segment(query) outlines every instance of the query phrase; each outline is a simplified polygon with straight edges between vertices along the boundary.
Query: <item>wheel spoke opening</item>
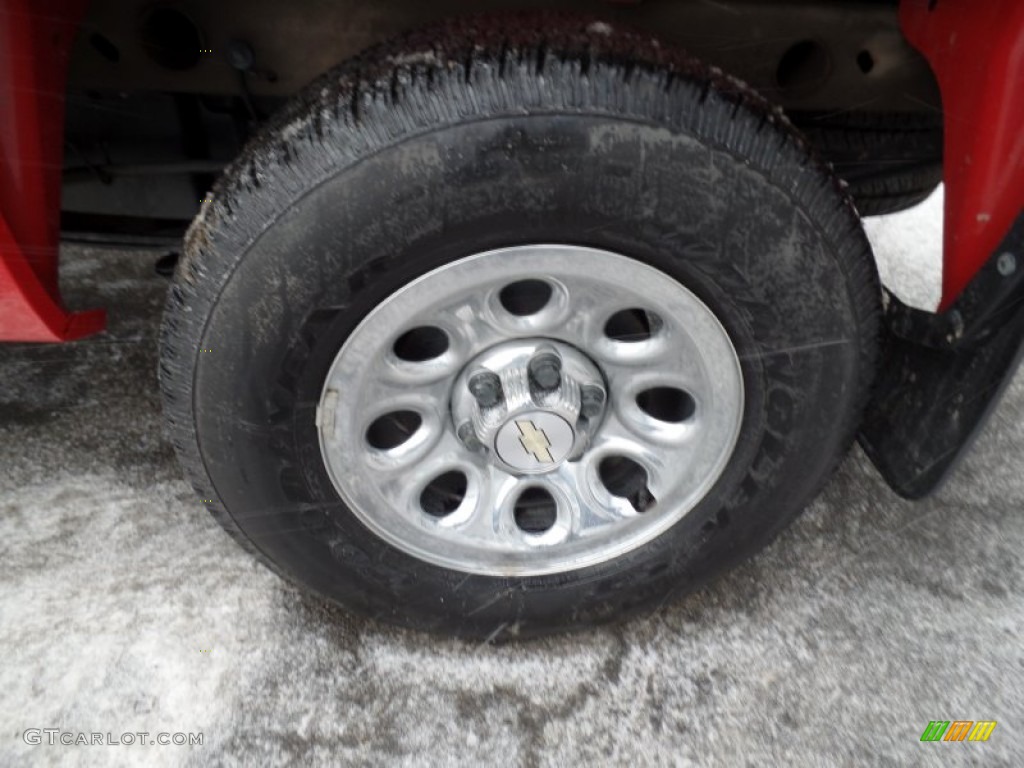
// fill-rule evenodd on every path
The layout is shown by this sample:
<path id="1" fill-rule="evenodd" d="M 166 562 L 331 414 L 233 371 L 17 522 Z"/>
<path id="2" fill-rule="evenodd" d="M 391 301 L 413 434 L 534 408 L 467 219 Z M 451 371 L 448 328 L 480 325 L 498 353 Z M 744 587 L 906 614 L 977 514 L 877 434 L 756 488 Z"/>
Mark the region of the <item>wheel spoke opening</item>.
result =
<path id="1" fill-rule="evenodd" d="M 548 282 L 537 279 L 527 279 L 514 282 L 507 285 L 499 292 L 499 300 L 503 308 L 511 314 L 520 317 L 524 317 L 536 314 L 547 306 L 553 296 L 553 288 Z"/>
<path id="2" fill-rule="evenodd" d="M 365 436 L 366 442 L 373 448 L 384 451 L 392 450 L 406 443 L 419 429 L 423 422 L 422 416 L 414 411 L 406 410 L 399 410 L 384 414 L 373 421 L 367 429 Z"/>
<path id="3" fill-rule="evenodd" d="M 628 308 L 615 313 L 605 322 L 604 333 L 610 340 L 627 343 L 635 343 L 649 340 L 663 327 L 663 321 L 656 313 L 638 308 Z"/>
<path id="4" fill-rule="evenodd" d="M 547 490 L 534 486 L 525 489 L 517 498 L 513 508 L 513 514 L 516 525 L 522 532 L 530 534 L 541 534 L 551 529 L 555 524 L 557 517 L 557 504 L 553 496 Z"/>
<path id="5" fill-rule="evenodd" d="M 655 504 L 656 500 L 649 488 L 647 471 L 638 463 L 624 456 L 608 456 L 600 462 L 598 472 L 601 482 L 612 495 L 627 499 L 637 512 L 644 512 Z"/>
<path id="6" fill-rule="evenodd" d="M 646 389 L 637 394 L 636 399 L 637 404 L 642 411 L 652 418 L 661 421 L 676 424 L 681 423 L 691 418 L 696 410 L 696 402 L 690 394 L 679 388 L 663 386 L 659 386 Z"/>
<path id="7" fill-rule="evenodd" d="M 404 333 L 394 342 L 393 349 L 395 355 L 401 360 L 408 362 L 425 362 L 439 357 L 447 351 L 450 344 L 448 336 L 443 330 L 434 326 L 419 326 Z"/>
<path id="8" fill-rule="evenodd" d="M 420 496 L 420 505 L 424 512 L 434 518 L 442 518 L 449 515 L 459 508 L 466 496 L 468 485 L 468 479 L 463 472 L 456 470 L 450 470 L 437 476 L 425 487 Z"/>

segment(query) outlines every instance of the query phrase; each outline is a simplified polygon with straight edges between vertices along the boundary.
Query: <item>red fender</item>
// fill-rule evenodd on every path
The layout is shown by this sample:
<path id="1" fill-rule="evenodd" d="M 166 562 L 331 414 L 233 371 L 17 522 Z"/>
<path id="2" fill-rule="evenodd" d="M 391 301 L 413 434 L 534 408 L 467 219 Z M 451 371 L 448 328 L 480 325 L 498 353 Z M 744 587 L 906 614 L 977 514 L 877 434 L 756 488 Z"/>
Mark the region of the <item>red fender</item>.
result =
<path id="1" fill-rule="evenodd" d="M 99 310 L 68 314 L 61 305 L 57 280 L 65 80 L 69 53 L 86 5 L 85 0 L 0 0 L 0 341 L 61 341 L 79 338 L 103 330 L 106 312 Z"/>
<path id="2" fill-rule="evenodd" d="M 942 297 L 939 310 L 947 310 L 1000 244 L 1024 206 L 1024 3 L 1019 0 L 903 0 L 900 9 L 901 28 L 908 41 L 926 57 L 937 77 L 943 103 L 944 125 L 944 177 L 945 193 Z"/>

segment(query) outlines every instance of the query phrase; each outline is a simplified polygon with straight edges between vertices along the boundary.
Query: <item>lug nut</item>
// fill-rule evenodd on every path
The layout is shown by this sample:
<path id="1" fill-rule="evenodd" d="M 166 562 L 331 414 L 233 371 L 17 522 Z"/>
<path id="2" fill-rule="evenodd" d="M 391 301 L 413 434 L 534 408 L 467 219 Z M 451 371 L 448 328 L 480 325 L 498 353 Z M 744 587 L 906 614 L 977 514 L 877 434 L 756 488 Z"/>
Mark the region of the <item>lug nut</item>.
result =
<path id="1" fill-rule="evenodd" d="M 561 384 L 561 360 L 555 352 L 541 352 L 533 357 L 529 364 L 529 373 L 536 386 L 543 390 L 554 390 Z"/>
<path id="2" fill-rule="evenodd" d="M 484 371 L 475 374 L 469 379 L 468 386 L 470 392 L 481 408 L 489 408 L 498 404 L 503 399 L 503 392 L 500 377 L 491 371 Z"/>
<path id="3" fill-rule="evenodd" d="M 457 436 L 466 448 L 474 452 L 479 452 L 484 449 L 484 445 L 479 439 L 475 431 L 471 422 L 465 422 L 457 428 Z"/>
<path id="4" fill-rule="evenodd" d="M 591 385 L 586 385 L 581 388 L 581 415 L 590 420 L 600 414 L 605 400 L 605 392 L 599 387 Z"/>

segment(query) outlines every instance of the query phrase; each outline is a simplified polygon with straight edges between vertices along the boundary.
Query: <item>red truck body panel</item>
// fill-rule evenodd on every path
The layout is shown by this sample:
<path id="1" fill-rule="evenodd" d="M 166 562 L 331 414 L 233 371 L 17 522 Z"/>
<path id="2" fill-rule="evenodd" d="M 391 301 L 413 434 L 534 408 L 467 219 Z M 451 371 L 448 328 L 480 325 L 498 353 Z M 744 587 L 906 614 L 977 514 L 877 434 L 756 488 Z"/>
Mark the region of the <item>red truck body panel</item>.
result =
<path id="1" fill-rule="evenodd" d="M 900 11 L 901 26 L 908 41 L 926 57 L 936 75 L 943 100 L 944 124 L 944 204 L 943 287 L 940 311 L 949 307 L 989 258 L 1024 207 L 1024 4 L 1018 0 L 903 0 Z"/>
<path id="2" fill-rule="evenodd" d="M 96 333 L 104 328 L 105 314 L 102 310 L 68 314 L 61 305 L 58 287 L 58 258 L 65 80 L 68 56 L 86 4 L 85 0 L 0 0 L 0 341 L 66 341 Z"/>

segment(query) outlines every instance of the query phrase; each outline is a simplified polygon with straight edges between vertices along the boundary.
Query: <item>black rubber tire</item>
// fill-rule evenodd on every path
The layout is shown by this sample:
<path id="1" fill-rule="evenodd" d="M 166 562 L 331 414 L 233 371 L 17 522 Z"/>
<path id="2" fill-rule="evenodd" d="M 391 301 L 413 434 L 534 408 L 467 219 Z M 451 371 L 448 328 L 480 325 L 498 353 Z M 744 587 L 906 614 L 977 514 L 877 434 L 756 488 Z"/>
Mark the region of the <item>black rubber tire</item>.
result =
<path id="1" fill-rule="evenodd" d="M 874 261 L 854 209 L 829 171 L 812 160 L 797 131 L 751 90 L 646 37 L 562 14 L 503 16 L 453 22 L 372 50 L 322 77 L 261 133 L 223 178 L 191 228 L 170 294 L 162 334 L 161 381 L 169 432 L 189 479 L 208 509 L 239 542 L 279 573 L 359 613 L 412 627 L 490 639 L 530 636 L 619 618 L 687 590 L 763 546 L 810 500 L 850 445 L 874 374 L 880 295 Z M 381 299 L 433 267 L 476 252 L 532 241 L 576 243 L 626 254 L 656 266 L 700 295 L 725 325 L 742 360 L 746 402 L 739 445 L 719 481 L 700 504 L 663 535 L 609 563 L 553 576 L 499 579 L 450 571 L 414 559 L 374 536 L 338 499 L 320 455 L 313 415 L 327 369 L 348 333 Z"/>
<path id="2" fill-rule="evenodd" d="M 942 152 L 943 136 L 941 115 L 930 113 L 892 113 L 844 112 L 830 114 L 796 113 L 789 115 L 824 159 L 832 164 L 836 174 L 848 184 L 848 190 L 862 216 L 880 215 L 897 212 L 917 205 L 929 196 L 943 179 Z"/>

